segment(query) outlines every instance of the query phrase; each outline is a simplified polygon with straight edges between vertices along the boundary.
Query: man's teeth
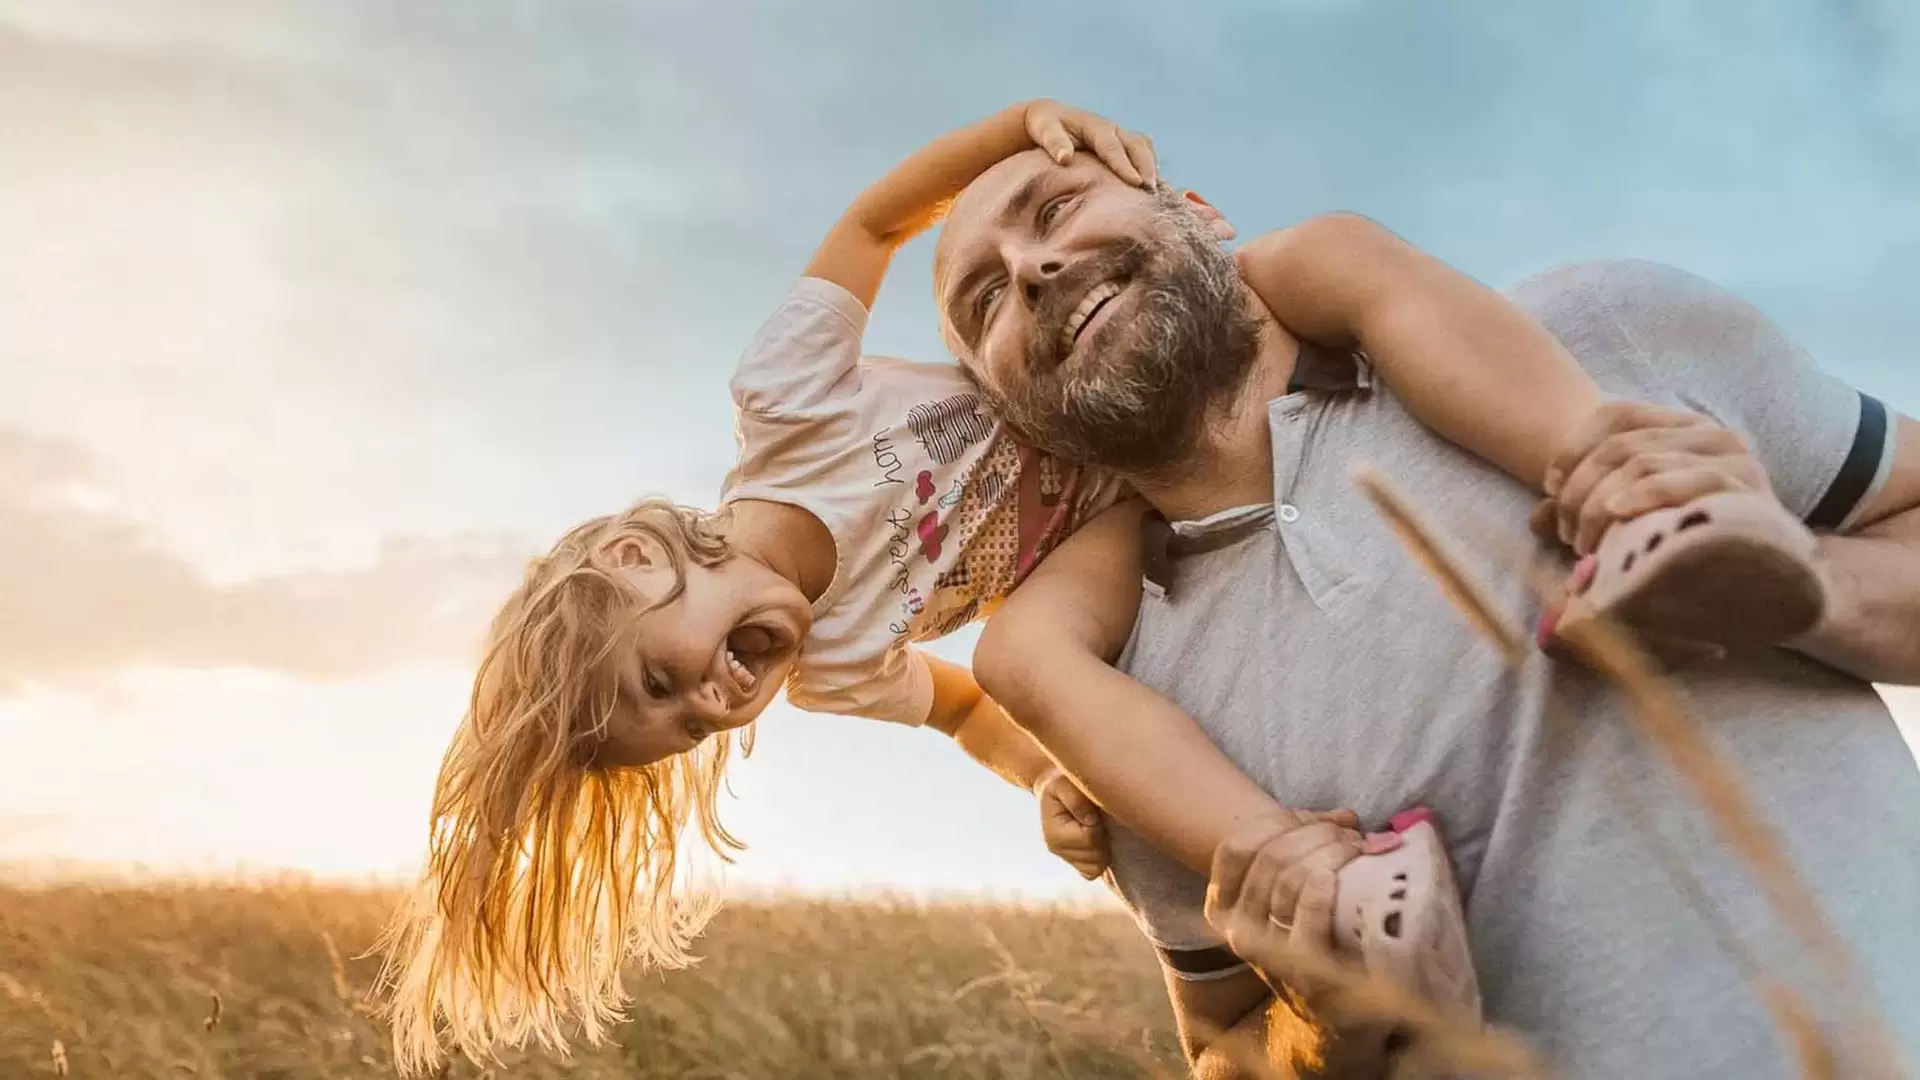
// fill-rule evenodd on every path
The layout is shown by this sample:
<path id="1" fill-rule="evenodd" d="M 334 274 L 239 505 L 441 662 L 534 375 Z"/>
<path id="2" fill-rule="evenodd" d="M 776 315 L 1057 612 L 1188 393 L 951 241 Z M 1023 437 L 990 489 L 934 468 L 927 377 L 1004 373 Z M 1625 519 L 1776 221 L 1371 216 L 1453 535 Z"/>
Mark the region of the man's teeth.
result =
<path id="1" fill-rule="evenodd" d="M 1080 331 L 1097 308 L 1107 300 L 1119 294 L 1122 288 L 1118 283 L 1107 282 L 1095 287 L 1089 291 L 1068 319 L 1065 328 L 1065 345 L 1070 348 L 1077 340 Z"/>
<path id="2" fill-rule="evenodd" d="M 734 650 L 730 646 L 726 651 L 726 660 L 729 671 L 745 691 L 750 692 L 755 688 L 756 678 L 749 668 L 740 660 Z"/>

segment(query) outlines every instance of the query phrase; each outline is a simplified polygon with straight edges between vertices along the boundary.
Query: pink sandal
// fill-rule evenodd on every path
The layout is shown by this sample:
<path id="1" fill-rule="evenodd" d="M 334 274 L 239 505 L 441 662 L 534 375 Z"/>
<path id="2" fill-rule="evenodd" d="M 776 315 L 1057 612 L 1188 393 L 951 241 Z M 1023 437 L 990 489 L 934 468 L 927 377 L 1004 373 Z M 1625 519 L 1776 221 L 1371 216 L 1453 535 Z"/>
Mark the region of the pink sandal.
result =
<path id="1" fill-rule="evenodd" d="M 1397 849 L 1381 854 L 1360 856 L 1339 872 L 1335 919 L 1336 940 L 1343 950 L 1359 957 L 1368 973 L 1384 977 L 1430 1000 L 1433 1004 L 1480 1020 L 1482 1013 L 1481 999 L 1454 874 L 1432 812 L 1420 807 L 1398 814 L 1389 826 L 1403 841 Z"/>
<path id="2" fill-rule="evenodd" d="M 1595 552 L 1576 568 L 1568 602 L 1542 617 L 1536 637 L 1542 650 L 1561 659 L 1570 654 L 1562 634 L 1595 617 L 1604 616 L 1633 633 L 1643 646 L 1670 659 L 1727 650 L 1771 647 L 1811 629 L 1823 613 L 1826 594 L 1812 562 L 1816 543 L 1813 534 L 1771 497 L 1744 493 L 1717 493 L 1610 526 Z"/>

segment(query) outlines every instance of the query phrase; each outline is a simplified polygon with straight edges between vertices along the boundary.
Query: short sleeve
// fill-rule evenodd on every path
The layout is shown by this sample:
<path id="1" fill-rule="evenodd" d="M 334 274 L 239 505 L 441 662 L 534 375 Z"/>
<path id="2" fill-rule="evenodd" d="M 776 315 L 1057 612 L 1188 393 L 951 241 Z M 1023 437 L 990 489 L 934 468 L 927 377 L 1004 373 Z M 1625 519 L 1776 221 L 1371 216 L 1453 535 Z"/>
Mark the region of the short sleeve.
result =
<path id="1" fill-rule="evenodd" d="M 862 342 L 868 316 L 866 308 L 848 290 L 820 278 L 800 278 L 780 305 L 766 319 L 740 361 L 729 387 L 737 407 L 755 413 L 787 413 L 810 408 L 857 388 Z"/>
<path id="2" fill-rule="evenodd" d="M 897 644 L 878 657 L 843 660 L 809 657 L 796 672 L 786 691 L 791 704 L 810 712 L 838 714 L 922 727 L 931 713 L 934 693 L 931 670 L 924 656 L 913 648 Z"/>
<path id="3" fill-rule="evenodd" d="M 1621 261 L 1594 264 L 1592 286 L 1648 367 L 1653 382 L 1668 389 L 1682 406 L 1699 411 L 1741 434 L 1761 460 L 1782 503 L 1816 529 L 1843 528 L 1884 484 L 1893 460 L 1893 426 L 1884 404 L 1821 369 L 1782 329 L 1752 305 L 1724 288 L 1684 271 L 1651 262 Z"/>

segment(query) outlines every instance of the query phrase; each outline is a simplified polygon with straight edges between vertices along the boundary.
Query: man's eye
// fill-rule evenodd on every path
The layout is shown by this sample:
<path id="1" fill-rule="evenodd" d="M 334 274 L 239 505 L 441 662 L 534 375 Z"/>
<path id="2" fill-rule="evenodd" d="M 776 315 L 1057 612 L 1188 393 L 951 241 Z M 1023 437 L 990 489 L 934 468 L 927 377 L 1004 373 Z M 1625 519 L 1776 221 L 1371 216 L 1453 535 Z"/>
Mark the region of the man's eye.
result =
<path id="1" fill-rule="evenodd" d="M 1064 210 L 1070 201 L 1071 196 L 1062 196 L 1051 200 L 1042 206 L 1038 218 L 1038 223 L 1042 230 L 1050 227 Z"/>
<path id="2" fill-rule="evenodd" d="M 996 301 L 1004 287 L 1000 284 L 993 284 L 982 289 L 976 298 L 976 314 L 985 315 L 991 308 L 992 303 Z"/>

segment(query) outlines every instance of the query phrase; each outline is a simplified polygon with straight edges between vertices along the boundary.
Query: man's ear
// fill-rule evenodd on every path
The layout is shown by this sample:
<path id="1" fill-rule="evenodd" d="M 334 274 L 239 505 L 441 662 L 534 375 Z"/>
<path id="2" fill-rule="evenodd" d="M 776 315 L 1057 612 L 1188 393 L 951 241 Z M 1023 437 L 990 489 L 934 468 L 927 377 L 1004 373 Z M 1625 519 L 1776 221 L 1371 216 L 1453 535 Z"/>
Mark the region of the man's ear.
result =
<path id="1" fill-rule="evenodd" d="M 1236 237 L 1237 231 L 1221 212 L 1196 191 L 1188 189 L 1181 192 L 1181 197 L 1197 210 L 1210 226 L 1215 238 L 1223 242 L 1230 241 Z"/>

